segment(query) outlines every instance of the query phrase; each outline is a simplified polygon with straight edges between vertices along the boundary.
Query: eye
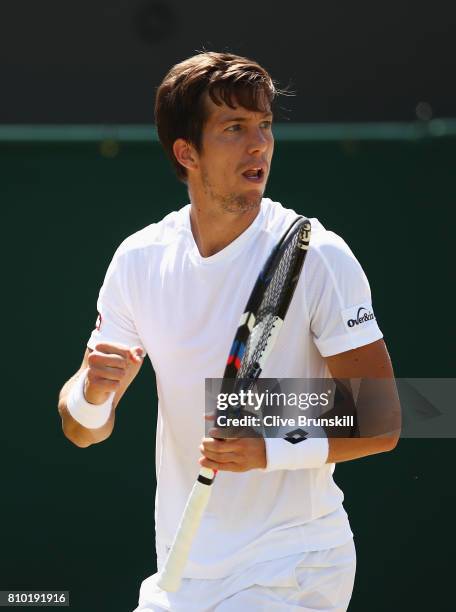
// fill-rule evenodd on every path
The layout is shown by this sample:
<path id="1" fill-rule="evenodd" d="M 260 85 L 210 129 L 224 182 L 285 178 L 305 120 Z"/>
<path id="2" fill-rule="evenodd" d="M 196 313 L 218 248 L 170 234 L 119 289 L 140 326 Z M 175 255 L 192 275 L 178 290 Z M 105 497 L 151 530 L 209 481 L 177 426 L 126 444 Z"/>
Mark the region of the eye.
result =
<path id="1" fill-rule="evenodd" d="M 260 126 L 266 129 L 271 129 L 272 127 L 272 121 L 271 121 L 267 120 L 269 121 L 263 121 Z"/>
<path id="2" fill-rule="evenodd" d="M 225 131 L 232 132 L 236 132 L 240 130 L 241 129 L 241 125 L 239 124 L 233 124 L 225 129 Z"/>

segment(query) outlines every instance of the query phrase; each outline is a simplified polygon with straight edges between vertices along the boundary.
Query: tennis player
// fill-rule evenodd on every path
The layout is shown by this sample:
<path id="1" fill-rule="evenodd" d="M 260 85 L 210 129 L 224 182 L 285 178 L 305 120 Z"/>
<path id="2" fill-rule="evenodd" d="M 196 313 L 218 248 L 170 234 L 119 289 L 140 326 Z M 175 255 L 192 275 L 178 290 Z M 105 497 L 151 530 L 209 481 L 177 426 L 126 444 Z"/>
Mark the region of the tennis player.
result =
<path id="1" fill-rule="evenodd" d="M 352 532 L 342 502 L 344 496 L 333 480 L 335 463 L 392 450 L 398 437 L 314 439 L 291 445 L 279 439 L 245 438 L 224 441 L 204 436 L 204 378 L 221 378 L 234 334 L 253 284 L 270 251 L 297 216 L 294 211 L 263 197 L 273 158 L 272 108 L 277 92 L 269 73 L 255 61 L 227 53 L 203 52 L 172 67 L 157 91 L 155 113 L 159 138 L 180 180 L 187 185 L 190 203 L 126 239 L 117 250 L 108 269 L 98 300 L 99 316 L 79 371 L 62 387 L 59 405 L 65 435 L 80 448 L 104 441 L 113 431 L 116 407 L 148 354 L 156 374 L 159 403 L 156 446 L 157 485 L 155 514 L 158 569 L 162 567 L 200 466 L 219 470 L 208 507 L 193 543 L 180 590 L 169 594 L 157 587 L 157 574 L 142 581 L 137 612 L 167 610 L 187 612 L 278 611 L 294 610 L 347 611 L 354 583 L 356 558 Z M 286 378 L 393 378 L 392 366 L 372 308 L 370 288 L 362 268 L 345 242 L 312 218 L 312 239 L 306 262 L 284 324 L 262 376 Z M 356 319 L 360 307 L 373 316 Z M 304 159 L 302 175 L 296 177 L 296 187 L 305 177 Z"/>

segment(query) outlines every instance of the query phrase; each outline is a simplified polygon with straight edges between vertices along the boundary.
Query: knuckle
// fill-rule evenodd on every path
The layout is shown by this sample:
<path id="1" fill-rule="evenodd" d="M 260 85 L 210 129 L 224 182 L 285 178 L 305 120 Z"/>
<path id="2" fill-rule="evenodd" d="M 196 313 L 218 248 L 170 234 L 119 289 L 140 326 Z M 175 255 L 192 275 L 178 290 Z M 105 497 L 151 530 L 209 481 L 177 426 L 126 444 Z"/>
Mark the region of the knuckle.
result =
<path id="1" fill-rule="evenodd" d="M 106 353 L 92 352 L 88 359 L 89 366 L 90 365 L 96 366 L 101 364 L 106 356 Z"/>
<path id="2" fill-rule="evenodd" d="M 88 376 L 89 380 L 94 381 L 98 381 L 102 379 L 103 378 L 102 373 L 102 371 L 97 367 L 93 366 L 88 372 Z"/>
<path id="3" fill-rule="evenodd" d="M 90 382 L 92 385 L 96 385 L 98 386 L 102 385 L 103 379 L 95 372 L 94 372 L 91 377 Z"/>

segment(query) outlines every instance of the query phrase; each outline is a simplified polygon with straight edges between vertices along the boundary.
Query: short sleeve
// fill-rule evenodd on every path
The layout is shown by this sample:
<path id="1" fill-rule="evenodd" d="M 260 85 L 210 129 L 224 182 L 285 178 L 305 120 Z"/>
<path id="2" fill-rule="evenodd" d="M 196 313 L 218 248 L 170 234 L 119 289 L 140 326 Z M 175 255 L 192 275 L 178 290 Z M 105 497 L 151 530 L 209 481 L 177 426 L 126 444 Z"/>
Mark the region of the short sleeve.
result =
<path id="1" fill-rule="evenodd" d="M 382 337 L 373 309 L 369 282 L 360 264 L 346 243 L 334 233 L 325 230 L 317 233 L 317 238 L 309 251 L 308 258 L 304 267 L 306 283 L 305 296 L 308 312 L 311 332 L 316 346 L 323 357 L 334 355 L 374 342 Z"/>
<path id="2" fill-rule="evenodd" d="M 126 268 L 125 253 L 124 255 L 120 247 L 115 254 L 109 266 L 102 286 L 99 295 L 97 303 L 98 316 L 95 327 L 86 346 L 93 349 L 99 342 L 120 343 L 130 347 L 139 346 L 144 347 L 136 328 L 129 300 L 130 293 L 128 285 L 130 275 Z"/>

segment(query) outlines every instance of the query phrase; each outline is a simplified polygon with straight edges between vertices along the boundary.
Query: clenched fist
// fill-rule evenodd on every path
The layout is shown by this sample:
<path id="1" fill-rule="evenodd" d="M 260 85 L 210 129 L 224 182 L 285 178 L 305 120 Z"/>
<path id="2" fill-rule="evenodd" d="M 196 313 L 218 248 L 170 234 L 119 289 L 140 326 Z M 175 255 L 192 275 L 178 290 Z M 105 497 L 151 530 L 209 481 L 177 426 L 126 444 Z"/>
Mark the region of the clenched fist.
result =
<path id="1" fill-rule="evenodd" d="M 87 401 L 92 404 L 102 404 L 107 400 L 110 393 L 118 391 L 124 385 L 128 385 L 141 366 L 144 355 L 143 349 L 139 346 L 130 348 L 121 344 L 99 343 L 92 352 L 88 355 L 88 370 L 85 383 L 84 394 Z"/>

